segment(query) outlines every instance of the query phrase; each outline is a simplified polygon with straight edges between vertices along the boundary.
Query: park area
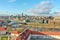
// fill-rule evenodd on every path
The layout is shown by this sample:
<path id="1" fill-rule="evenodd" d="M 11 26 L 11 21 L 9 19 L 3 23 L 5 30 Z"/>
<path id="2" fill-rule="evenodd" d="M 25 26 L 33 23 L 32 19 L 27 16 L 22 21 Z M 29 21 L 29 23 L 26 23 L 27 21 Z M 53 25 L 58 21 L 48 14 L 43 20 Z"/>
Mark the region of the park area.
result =
<path id="1" fill-rule="evenodd" d="M 8 40 L 8 36 L 0 36 L 0 40 Z"/>

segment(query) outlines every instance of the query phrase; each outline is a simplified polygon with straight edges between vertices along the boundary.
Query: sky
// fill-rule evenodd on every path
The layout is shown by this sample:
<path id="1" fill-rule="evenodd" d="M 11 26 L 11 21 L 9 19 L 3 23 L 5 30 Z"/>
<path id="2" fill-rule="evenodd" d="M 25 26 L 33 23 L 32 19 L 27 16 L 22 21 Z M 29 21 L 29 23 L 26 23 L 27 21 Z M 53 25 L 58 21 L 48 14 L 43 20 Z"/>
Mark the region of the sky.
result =
<path id="1" fill-rule="evenodd" d="M 22 13 L 23 11 L 24 14 L 31 15 L 35 15 L 39 16 L 44 15 L 42 16 L 51 15 L 56 15 L 56 14 L 60 15 L 60 13 L 53 14 L 55 13 L 53 12 L 59 12 L 60 10 L 60 0 L 0 0 L 0 15 L 18 15 Z"/>

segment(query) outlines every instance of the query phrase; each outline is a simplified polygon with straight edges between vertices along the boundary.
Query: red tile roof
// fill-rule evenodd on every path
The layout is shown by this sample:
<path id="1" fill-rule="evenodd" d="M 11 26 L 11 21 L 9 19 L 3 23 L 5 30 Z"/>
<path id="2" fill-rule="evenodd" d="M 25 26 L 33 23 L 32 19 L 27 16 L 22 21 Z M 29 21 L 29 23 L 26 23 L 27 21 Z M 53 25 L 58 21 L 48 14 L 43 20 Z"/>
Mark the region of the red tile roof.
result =
<path id="1" fill-rule="evenodd" d="M 28 36 L 27 34 L 32 33 L 31 34 L 43 35 L 55 35 L 59 36 L 60 34 L 60 32 L 40 32 L 29 30 L 28 30 L 25 35 L 26 39 L 24 38 L 24 34 L 22 38 L 21 37 L 17 37 L 17 39 L 15 40 L 23 40 L 21 39 L 25 40 L 29 37 Z M 26 36 L 27 35 L 27 38 Z"/>
<path id="2" fill-rule="evenodd" d="M 49 32 L 47 31 L 43 32 L 31 31 L 31 34 L 43 35 L 60 35 L 60 32 Z"/>
<path id="3" fill-rule="evenodd" d="M 6 29 L 7 28 L 1 27 L 0 26 L 0 31 L 5 31 Z"/>
<path id="4" fill-rule="evenodd" d="M 25 30 L 27 31 L 23 32 L 21 38 L 19 35 L 16 40 L 27 40 L 28 36 L 29 36 L 30 32 L 29 30 Z"/>
<path id="5" fill-rule="evenodd" d="M 21 33 L 16 30 L 14 30 L 13 32 L 12 30 L 12 34 L 19 34 Z"/>
<path id="6" fill-rule="evenodd" d="M 21 37 L 17 37 L 17 39 L 15 40 L 21 40 Z"/>

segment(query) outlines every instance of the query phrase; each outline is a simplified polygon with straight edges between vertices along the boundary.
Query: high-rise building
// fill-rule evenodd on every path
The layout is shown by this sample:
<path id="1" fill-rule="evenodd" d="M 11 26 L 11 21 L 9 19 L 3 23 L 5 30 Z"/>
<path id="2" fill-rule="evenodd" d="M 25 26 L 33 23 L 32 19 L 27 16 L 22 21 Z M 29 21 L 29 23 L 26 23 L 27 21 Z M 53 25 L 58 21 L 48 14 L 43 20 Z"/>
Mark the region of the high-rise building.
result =
<path id="1" fill-rule="evenodd" d="M 23 11 L 22 13 L 22 18 L 23 16 Z"/>

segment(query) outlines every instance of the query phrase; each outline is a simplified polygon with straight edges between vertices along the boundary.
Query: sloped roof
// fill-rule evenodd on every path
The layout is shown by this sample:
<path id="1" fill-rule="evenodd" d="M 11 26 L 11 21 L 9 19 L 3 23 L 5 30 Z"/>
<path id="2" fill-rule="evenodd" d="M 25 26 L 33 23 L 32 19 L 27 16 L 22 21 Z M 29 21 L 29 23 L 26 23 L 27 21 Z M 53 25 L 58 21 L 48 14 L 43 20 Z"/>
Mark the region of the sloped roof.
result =
<path id="1" fill-rule="evenodd" d="M 12 34 L 19 34 L 21 33 L 16 30 L 14 30 L 13 32 L 12 30 Z"/>
<path id="2" fill-rule="evenodd" d="M 0 26 L 0 31 L 5 31 L 6 29 L 7 28 L 1 27 Z"/>

